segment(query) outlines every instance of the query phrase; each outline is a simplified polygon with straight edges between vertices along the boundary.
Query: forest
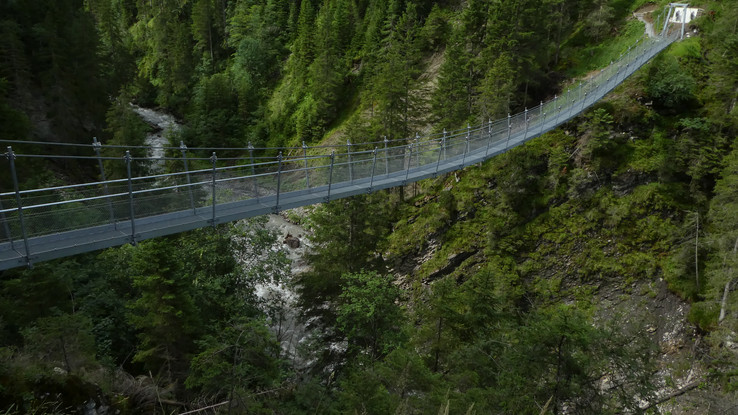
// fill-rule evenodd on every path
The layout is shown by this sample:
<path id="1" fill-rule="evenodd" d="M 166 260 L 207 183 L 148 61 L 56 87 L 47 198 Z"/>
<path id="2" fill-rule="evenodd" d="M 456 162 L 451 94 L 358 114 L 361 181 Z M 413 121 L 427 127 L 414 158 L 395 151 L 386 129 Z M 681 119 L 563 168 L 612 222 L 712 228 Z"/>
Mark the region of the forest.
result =
<path id="1" fill-rule="evenodd" d="M 483 163 L 411 185 L 325 203 L 283 216 L 310 231 L 306 271 L 293 274 L 287 252 L 265 216 L 0 272 L 0 415 L 33 414 L 653 414 L 730 414 L 738 411 L 738 6 L 735 1 L 702 0 L 702 14 L 688 25 L 688 36 L 668 48 L 584 114 L 560 128 Z M 125 0 L 0 0 L 0 144 L 28 150 L 54 143 L 142 146 L 152 127 L 138 116 L 133 105 L 174 115 L 183 128 L 166 132 L 169 141 L 199 148 L 275 147 L 401 139 L 500 118 L 547 100 L 616 59 L 645 34 L 644 21 L 663 24 L 665 0 Z M 97 164 L 36 159 L 18 165 L 23 188 L 100 180 Z M 308 334 L 298 345 L 291 344 L 284 323 L 295 312 Z M 286 286 L 295 296 L 289 300 L 262 295 L 264 285 Z M 0 193 L 13 190 L 6 161 L 2 161 Z"/>

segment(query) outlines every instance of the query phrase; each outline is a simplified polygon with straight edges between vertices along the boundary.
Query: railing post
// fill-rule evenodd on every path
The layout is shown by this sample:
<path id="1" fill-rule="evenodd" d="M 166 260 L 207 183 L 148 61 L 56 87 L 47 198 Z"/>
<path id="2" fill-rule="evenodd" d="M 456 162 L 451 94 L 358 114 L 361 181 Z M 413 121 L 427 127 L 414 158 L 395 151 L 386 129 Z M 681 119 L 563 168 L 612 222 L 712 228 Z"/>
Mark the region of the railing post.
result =
<path id="1" fill-rule="evenodd" d="M 411 143 L 407 145 L 405 153 L 408 154 L 408 161 L 406 171 L 406 175 L 405 179 L 402 184 L 404 186 L 406 185 L 408 180 L 412 157 L 412 143 Z"/>
<path id="2" fill-rule="evenodd" d="M 325 202 L 326 202 L 330 201 L 330 197 L 332 182 L 333 171 L 334 167 L 335 156 L 335 152 L 334 150 L 331 152 L 330 161 L 329 176 L 327 196 L 325 198 Z"/>
<path id="3" fill-rule="evenodd" d="M 491 144 L 492 138 L 492 122 L 491 118 L 488 118 L 488 133 L 487 144 L 485 154 L 485 158 L 488 156 L 489 150 Z"/>
<path id="4" fill-rule="evenodd" d="M 216 167 L 217 157 L 215 152 L 213 152 L 211 158 L 210 158 L 212 166 L 212 200 L 211 202 L 212 210 L 211 224 L 214 228 L 216 225 L 216 172 L 217 174 Z"/>
<path id="5" fill-rule="evenodd" d="M 281 185 L 282 160 L 283 158 L 281 150 L 278 155 L 278 161 L 277 184 L 277 189 L 275 206 L 274 210 L 274 214 L 278 214 L 280 210 L 279 201 L 280 197 Z"/>
<path id="6" fill-rule="evenodd" d="M 440 144 L 438 151 L 437 161 L 435 170 L 434 175 L 434 177 L 437 177 L 438 172 L 440 164 L 441 158 L 445 144 L 445 133 L 444 135 L 441 139 L 439 144 Z"/>
<path id="7" fill-rule="evenodd" d="M 187 156 L 186 154 L 187 150 L 187 146 L 185 145 L 183 141 L 180 141 L 180 149 L 182 156 L 186 177 L 190 202 L 191 209 L 193 210 L 193 213 L 195 213 L 195 207 L 190 175 Z"/>
<path id="8" fill-rule="evenodd" d="M 133 195 L 132 182 L 131 166 L 132 158 L 128 149 L 126 151 L 124 158 L 126 164 L 127 176 L 127 180 L 129 200 L 129 207 L 131 230 L 131 244 L 136 246 L 136 241 L 135 234 L 136 236 L 135 225 L 135 211 Z"/>
<path id="9" fill-rule="evenodd" d="M 470 149 L 470 125 L 468 122 L 467 127 L 467 132 L 465 148 L 465 155 Z"/>
<path id="10" fill-rule="evenodd" d="M 673 8 L 674 7 L 670 6 L 669 7 L 662 31 L 662 35 L 664 34 L 668 34 L 667 28 L 668 30 L 668 24 Z"/>
<path id="11" fill-rule="evenodd" d="M 96 137 L 93 137 L 93 147 L 95 151 L 98 160 L 98 164 L 103 185 L 103 189 L 105 196 L 109 196 L 109 190 L 100 151 L 101 145 L 98 141 Z M 115 217 L 112 204 L 110 199 L 106 197 L 106 201 L 107 201 L 110 219 L 110 221 L 116 228 Z"/>
<path id="12" fill-rule="evenodd" d="M 421 154 L 420 156 L 419 134 L 417 131 L 415 137 L 414 141 L 415 143 L 416 163 L 416 167 L 420 167 L 420 162 Z"/>
<path id="13" fill-rule="evenodd" d="M 508 120 L 507 125 L 508 127 L 506 145 L 506 149 L 510 148 L 509 147 L 509 143 L 511 135 L 512 127 L 511 121 L 511 117 L 510 113 L 508 113 L 507 120 Z"/>
<path id="14" fill-rule="evenodd" d="M 685 27 L 687 15 L 687 3 L 686 5 L 685 3 L 684 8 L 682 15 L 681 38 L 680 36 L 681 41 L 682 40 L 684 39 Z"/>
<path id="15" fill-rule="evenodd" d="M 445 128 L 444 127 L 442 141 L 443 159 L 446 160 L 448 159 L 447 154 L 447 132 Z"/>
<path id="16" fill-rule="evenodd" d="M 254 195 L 258 203 L 259 198 L 255 168 L 254 155 L 253 157 L 254 148 L 251 142 L 248 142 L 248 148 L 250 160 L 253 189 Z"/>
<path id="17" fill-rule="evenodd" d="M 584 100 L 583 98 L 582 103 L 581 110 L 585 109 L 584 108 L 587 97 L 588 92 L 585 92 L 584 95 Z"/>
<path id="18" fill-rule="evenodd" d="M 627 75 L 628 69 L 630 65 L 630 62 L 626 62 L 625 67 L 625 69 L 623 71 L 623 76 L 621 82 L 623 82 Z"/>
<path id="19" fill-rule="evenodd" d="M 539 108 L 539 121 L 542 117 L 543 113 L 543 101 L 540 101 Z M 539 122 L 540 124 L 540 121 Z"/>
<path id="20" fill-rule="evenodd" d="M 465 164 L 465 159 L 470 147 L 470 126 L 468 123 L 467 128 L 467 134 L 465 140 L 465 147 L 462 159 L 461 167 L 463 168 Z"/>
<path id="21" fill-rule="evenodd" d="M 347 154 L 348 164 L 349 176 L 349 180 L 352 184 L 353 180 L 352 158 L 351 156 L 351 145 L 350 140 L 347 140 Z"/>
<path id="22" fill-rule="evenodd" d="M 568 115 L 571 118 L 576 101 L 577 100 L 573 99 L 570 102 L 570 107 Z"/>
<path id="23" fill-rule="evenodd" d="M 307 156 L 307 148 L 308 148 L 303 140 L 302 144 L 304 160 L 304 164 L 306 180 L 306 189 L 309 190 L 310 188 L 309 174 Z"/>
<path id="24" fill-rule="evenodd" d="M 527 135 L 529 123 L 528 114 L 528 110 L 529 109 L 525 108 L 524 115 L 524 133 L 523 142 L 525 142 Z"/>
<path id="25" fill-rule="evenodd" d="M 31 255 L 25 224 L 23 213 L 22 202 L 20 194 L 19 185 L 15 163 L 16 156 L 11 146 L 7 146 L 7 155 L 10 167 L 11 175 L 13 182 L 16 202 L 21 230 L 24 243 L 26 264 L 29 268 L 32 267 L 30 256 Z"/>
<path id="26" fill-rule="evenodd" d="M 375 148 L 373 152 L 373 159 L 372 170 L 369 189 L 367 193 L 371 193 L 373 189 L 373 183 L 375 172 L 376 163 L 377 157 L 377 148 L 375 145 Z"/>
<path id="27" fill-rule="evenodd" d="M 389 169 L 388 150 L 388 140 L 386 136 L 384 136 L 383 141 L 384 145 L 385 165 L 385 175 L 389 175 Z"/>

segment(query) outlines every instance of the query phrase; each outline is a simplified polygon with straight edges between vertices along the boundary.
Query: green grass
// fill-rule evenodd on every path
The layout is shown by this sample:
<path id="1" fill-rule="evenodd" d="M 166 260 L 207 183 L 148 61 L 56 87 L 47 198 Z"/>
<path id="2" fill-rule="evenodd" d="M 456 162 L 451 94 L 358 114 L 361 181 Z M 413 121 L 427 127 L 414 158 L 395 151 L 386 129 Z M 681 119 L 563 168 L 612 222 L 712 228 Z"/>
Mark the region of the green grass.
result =
<path id="1" fill-rule="evenodd" d="M 607 39 L 599 44 L 572 49 L 566 49 L 570 52 L 564 54 L 560 65 L 567 68 L 565 72 L 566 77 L 573 78 L 584 76 L 589 72 L 597 69 L 606 67 L 611 62 L 616 60 L 631 46 L 635 44 L 638 39 L 642 38 L 645 32 L 645 28 L 642 22 L 635 20 L 630 20 L 621 28 L 619 36 Z M 579 33 L 575 33 L 572 37 L 571 42 L 581 41 L 580 37 L 584 37 L 583 29 L 579 28 Z"/>
<path id="2" fill-rule="evenodd" d="M 701 58 L 701 48 L 699 38 L 694 37 L 688 38 L 678 42 L 673 43 L 669 49 L 668 53 L 678 58 Z"/>
<path id="3" fill-rule="evenodd" d="M 669 1 L 634 0 L 614 0 L 610 4 L 614 9 L 616 17 L 622 23 L 614 29 L 616 35 L 601 41 L 596 41 L 588 37 L 582 23 L 578 28 L 563 45 L 562 56 L 559 66 L 567 77 L 574 78 L 583 76 L 591 71 L 605 67 L 612 61 L 616 59 L 645 34 L 645 24 L 632 17 L 632 13 L 644 6 L 655 3 L 661 11 Z M 660 11 L 653 11 L 652 16 L 655 20 Z M 657 32 L 660 28 L 654 27 Z"/>

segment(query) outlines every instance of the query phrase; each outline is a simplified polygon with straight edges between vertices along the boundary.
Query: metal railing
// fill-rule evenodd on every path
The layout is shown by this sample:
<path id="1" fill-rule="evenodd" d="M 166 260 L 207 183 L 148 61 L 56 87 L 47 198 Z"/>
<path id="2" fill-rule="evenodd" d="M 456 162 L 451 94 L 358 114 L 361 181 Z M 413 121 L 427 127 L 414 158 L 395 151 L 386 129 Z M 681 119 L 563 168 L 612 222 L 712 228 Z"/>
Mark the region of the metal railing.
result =
<path id="1" fill-rule="evenodd" d="M 144 171 L 153 159 L 133 157 L 129 147 L 103 145 L 96 140 L 90 145 L 63 145 L 76 149 L 75 155 L 33 154 L 18 153 L 9 145 L 5 155 L 12 182 L 12 191 L 0 192 L 0 270 L 58 257 L 121 244 L 256 215 L 406 184 L 480 162 L 540 135 L 571 119 L 593 104 L 680 36 L 677 30 L 667 36 L 641 39 L 623 53 L 619 59 L 588 78 L 577 82 L 552 99 L 513 115 L 460 129 L 411 138 L 339 145 L 307 146 L 262 149 L 253 147 L 212 149 L 188 148 L 184 145 L 163 148 L 168 156 L 155 160 L 167 163 L 170 172 L 135 176 L 134 171 Z M 87 160 L 98 165 L 102 181 L 20 190 L 17 166 L 31 158 Z M 106 168 L 124 176 L 119 179 L 106 179 Z M 50 143 L 6 142 L 10 144 L 52 145 Z M 241 154 L 237 157 L 217 157 L 219 153 Z M 121 153 L 120 157 L 102 156 L 113 152 Z M 211 152 L 209 156 L 193 157 L 205 151 Z M 276 152 L 276 157 L 254 156 Z"/>

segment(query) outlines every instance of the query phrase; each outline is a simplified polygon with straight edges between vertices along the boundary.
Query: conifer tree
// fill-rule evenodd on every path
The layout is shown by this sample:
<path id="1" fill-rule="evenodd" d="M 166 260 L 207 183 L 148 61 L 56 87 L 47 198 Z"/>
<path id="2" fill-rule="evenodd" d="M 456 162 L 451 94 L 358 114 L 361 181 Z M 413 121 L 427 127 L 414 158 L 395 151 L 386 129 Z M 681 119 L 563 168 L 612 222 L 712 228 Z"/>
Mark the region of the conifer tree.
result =
<path id="1" fill-rule="evenodd" d="M 440 128 L 454 129 L 458 127 L 471 116 L 469 104 L 470 97 L 468 93 L 472 80 L 466 68 L 470 57 L 467 52 L 463 33 L 459 30 L 455 30 L 447 44 L 444 62 L 440 70 L 437 87 L 433 94 L 431 102 L 432 112 L 435 118 L 435 124 Z"/>
<path id="2" fill-rule="evenodd" d="M 390 14 L 385 23 L 386 36 L 383 42 L 383 47 L 378 64 L 379 68 L 373 83 L 373 96 L 376 100 L 383 134 L 390 138 L 404 138 L 410 136 L 411 127 L 418 117 L 421 106 L 418 95 L 417 87 L 418 65 L 420 57 L 420 50 L 418 36 L 419 28 L 417 10 L 413 3 L 408 3 L 406 10 L 400 15 Z"/>

